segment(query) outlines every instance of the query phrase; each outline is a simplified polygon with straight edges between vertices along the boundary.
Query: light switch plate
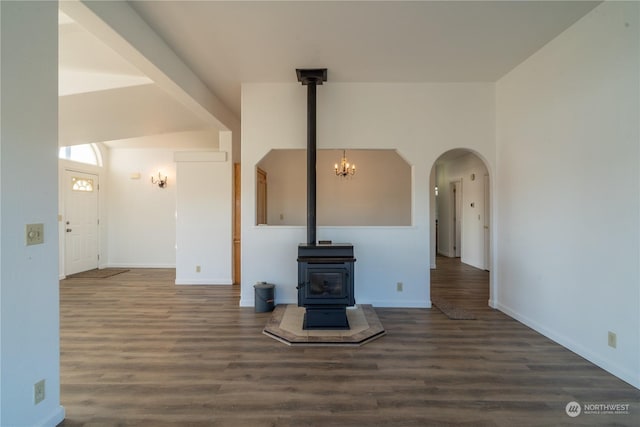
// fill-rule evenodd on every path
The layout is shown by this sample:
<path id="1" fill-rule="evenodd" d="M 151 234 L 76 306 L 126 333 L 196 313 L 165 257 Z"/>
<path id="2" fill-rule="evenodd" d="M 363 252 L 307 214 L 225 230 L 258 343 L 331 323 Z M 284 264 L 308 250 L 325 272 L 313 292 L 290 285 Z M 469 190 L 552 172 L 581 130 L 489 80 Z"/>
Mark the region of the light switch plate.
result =
<path id="1" fill-rule="evenodd" d="M 26 245 L 33 245 L 40 244 L 44 243 L 44 224 L 26 224 Z"/>
<path id="2" fill-rule="evenodd" d="M 34 404 L 38 404 L 44 400 L 45 398 L 45 380 L 43 379 L 34 384 Z"/>

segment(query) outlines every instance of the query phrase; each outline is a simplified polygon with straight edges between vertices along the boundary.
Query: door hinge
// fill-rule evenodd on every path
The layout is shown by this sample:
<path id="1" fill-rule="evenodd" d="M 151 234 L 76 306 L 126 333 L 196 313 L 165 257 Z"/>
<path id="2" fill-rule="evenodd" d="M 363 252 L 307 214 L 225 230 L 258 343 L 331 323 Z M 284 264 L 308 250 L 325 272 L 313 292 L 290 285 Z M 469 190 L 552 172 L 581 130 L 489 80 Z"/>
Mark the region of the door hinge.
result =
<path id="1" fill-rule="evenodd" d="M 100 260 L 100 256 L 98 253 L 97 258 L 99 260 Z"/>

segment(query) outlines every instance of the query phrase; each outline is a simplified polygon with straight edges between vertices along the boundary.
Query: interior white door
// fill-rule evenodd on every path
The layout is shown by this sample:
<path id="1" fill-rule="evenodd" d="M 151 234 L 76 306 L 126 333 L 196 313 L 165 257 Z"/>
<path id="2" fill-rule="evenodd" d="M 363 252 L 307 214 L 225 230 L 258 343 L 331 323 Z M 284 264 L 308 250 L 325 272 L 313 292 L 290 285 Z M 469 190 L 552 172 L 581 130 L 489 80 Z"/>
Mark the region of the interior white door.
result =
<path id="1" fill-rule="evenodd" d="M 489 226 L 490 222 L 490 185 L 489 176 L 485 174 L 484 179 L 484 222 L 483 226 L 484 234 L 484 269 L 489 272 L 490 266 L 491 261 L 490 256 L 490 230 Z"/>
<path id="2" fill-rule="evenodd" d="M 461 257 L 462 231 L 462 181 L 451 182 L 452 198 L 452 212 L 453 216 L 452 220 L 453 226 L 453 237 L 452 241 L 454 245 L 453 248 L 453 257 Z"/>
<path id="3" fill-rule="evenodd" d="M 93 174 L 79 172 L 66 169 L 64 178 L 65 198 L 65 276 L 97 268 L 98 264 L 98 176 Z"/>

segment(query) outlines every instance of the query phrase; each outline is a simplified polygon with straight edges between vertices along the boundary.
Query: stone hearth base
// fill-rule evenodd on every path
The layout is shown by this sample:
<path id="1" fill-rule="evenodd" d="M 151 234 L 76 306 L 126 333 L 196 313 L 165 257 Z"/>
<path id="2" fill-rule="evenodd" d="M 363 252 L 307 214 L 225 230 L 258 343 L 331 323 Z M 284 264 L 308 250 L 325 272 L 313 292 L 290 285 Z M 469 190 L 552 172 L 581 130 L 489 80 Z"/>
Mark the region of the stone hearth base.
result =
<path id="1" fill-rule="evenodd" d="M 288 345 L 323 346 L 335 346 L 340 345 L 359 346 L 385 335 L 384 329 L 371 305 L 366 304 L 346 309 L 350 327 L 349 330 L 302 330 L 305 308 L 294 305 L 277 305 L 269 321 L 263 330 L 264 334 Z"/>

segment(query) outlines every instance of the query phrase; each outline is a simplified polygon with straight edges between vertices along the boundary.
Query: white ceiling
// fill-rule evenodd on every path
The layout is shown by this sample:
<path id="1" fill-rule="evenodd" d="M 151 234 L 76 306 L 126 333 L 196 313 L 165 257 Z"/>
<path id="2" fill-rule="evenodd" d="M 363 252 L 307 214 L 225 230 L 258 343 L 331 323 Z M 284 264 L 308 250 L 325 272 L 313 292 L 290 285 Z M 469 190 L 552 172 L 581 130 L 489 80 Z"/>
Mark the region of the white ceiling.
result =
<path id="1" fill-rule="evenodd" d="M 152 81 L 131 65 L 100 40 L 93 36 L 61 11 L 59 11 L 59 95 L 63 96 L 153 83 Z"/>
<path id="2" fill-rule="evenodd" d="M 295 68 L 328 67 L 329 82 L 427 82 L 496 81 L 596 6 L 600 2 L 566 1 L 287 1 L 282 2 L 262 1 L 135 1 L 130 4 L 139 14 L 173 49 L 183 60 L 236 115 L 240 116 L 240 87 L 242 82 L 296 82 Z"/>
<path id="3" fill-rule="evenodd" d="M 211 128 L 192 112 L 170 96 L 151 80 L 104 43 L 63 13 L 59 12 L 59 146 L 99 142 L 115 147 L 124 146 L 117 141 L 127 141 L 130 145 L 136 142 L 132 139 L 152 135 L 160 135 Z"/>
<path id="4" fill-rule="evenodd" d="M 316 1 L 137 1 L 129 2 L 137 12 L 230 110 L 240 117 L 240 87 L 243 82 L 296 82 L 295 68 L 327 67 L 329 83 L 334 82 L 431 82 L 496 81 L 595 7 L 600 1 Z M 134 67 L 116 54 L 110 47 L 61 13 L 60 20 L 60 144 L 107 141 L 152 134 L 211 128 Z"/>

